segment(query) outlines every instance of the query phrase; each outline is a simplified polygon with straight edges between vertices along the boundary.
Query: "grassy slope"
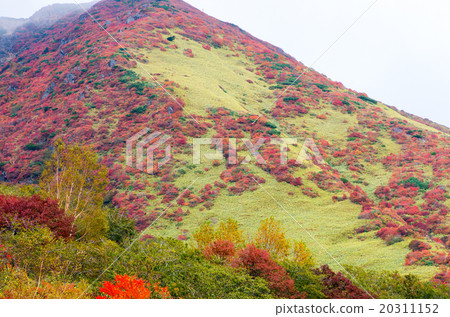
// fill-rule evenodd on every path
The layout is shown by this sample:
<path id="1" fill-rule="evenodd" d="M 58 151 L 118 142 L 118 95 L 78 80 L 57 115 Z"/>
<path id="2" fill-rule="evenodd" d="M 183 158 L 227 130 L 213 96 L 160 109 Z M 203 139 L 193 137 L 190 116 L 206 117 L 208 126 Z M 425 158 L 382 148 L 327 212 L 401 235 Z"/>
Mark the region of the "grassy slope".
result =
<path id="1" fill-rule="evenodd" d="M 241 196 L 231 196 L 227 190 L 223 190 L 211 210 L 200 211 L 200 207 L 190 208 L 191 214 L 185 217 L 181 225 L 160 219 L 157 229 L 153 229 L 150 233 L 175 237 L 185 232 L 190 238 L 200 224 L 208 220 L 215 222 L 228 218 L 235 218 L 252 237 L 261 220 L 273 216 L 281 220 L 290 238 L 294 240 L 304 240 L 315 254 L 318 263 L 326 263 L 336 267 L 333 257 L 342 264 L 349 264 L 382 270 L 398 270 L 404 273 L 413 272 L 424 278 L 430 278 L 437 269 L 433 267 L 404 267 L 405 256 L 409 251 L 407 247 L 409 240 L 389 246 L 369 232 L 358 239 L 354 235 L 354 229 L 364 224 L 366 220 L 359 220 L 360 207 L 347 201 L 333 204 L 331 198 L 333 194 L 322 190 L 306 179 L 306 174 L 312 171 L 313 167 L 308 168 L 301 177 L 305 180 L 305 184 L 321 194 L 318 198 L 310 198 L 286 183 L 279 183 L 268 174 L 249 164 L 253 173 L 263 176 L 267 181 L 264 187 L 274 200 L 262 189 L 252 192 L 246 192 Z M 138 67 L 134 70 L 150 81 L 154 80 L 149 75 L 155 76 L 160 83 L 166 80 L 174 81 L 180 85 L 174 92 L 186 102 L 186 112 L 205 116 L 206 107 L 224 107 L 241 112 L 258 113 L 273 102 L 272 93 L 265 82 L 246 69 L 256 67 L 245 57 L 230 56 L 235 53 L 225 49 L 205 50 L 200 44 L 177 35 L 176 44 L 178 49 L 169 48 L 164 52 L 155 49 L 151 51 L 139 50 L 135 54 L 142 54 L 149 62 L 141 63 L 145 71 Z M 327 112 L 328 120 L 320 120 L 310 115 L 286 120 L 298 128 L 305 124 L 311 132 L 316 132 L 318 136 L 341 145 L 348 134 L 347 128 L 358 125 L 356 116 L 335 111 L 326 105 L 321 109 L 315 109 L 311 112 L 317 115 Z M 219 180 L 222 169 L 212 167 L 210 161 L 191 169 L 182 168 L 187 172 L 177 179 L 177 187 L 182 188 L 190 186 L 193 181 L 198 178 L 192 188 L 198 191 L 206 184 Z M 371 196 L 376 187 L 389 181 L 390 175 L 381 164 L 367 164 L 365 171 L 361 177 L 368 180 L 369 184 L 365 186 L 360 184 Z M 386 132 L 379 135 L 379 146 L 378 150 L 380 157 L 400 151 L 401 146 L 392 141 Z M 401 115 L 385 106 L 379 104 L 389 117 L 405 119 Z M 343 166 L 334 166 L 345 178 L 353 173 Z M 405 120 L 421 129 L 435 130 L 409 119 Z M 183 53 L 185 49 L 192 49 L 195 58 L 186 57 Z M 191 159 L 188 154 L 177 157 L 189 164 Z M 295 222 L 286 211 L 294 217 L 301 225 Z M 254 84 L 247 83 L 247 79 L 253 80 Z M 204 172 L 205 166 L 211 169 Z M 294 191 L 293 196 L 287 194 Z M 305 229 L 314 237 L 309 236 Z M 286 210 L 280 207 L 278 201 Z"/>
<path id="2" fill-rule="evenodd" d="M 251 61 L 244 57 L 231 56 L 236 53 L 226 49 L 217 49 L 213 48 L 209 51 L 205 49 L 197 42 L 186 39 L 182 39 L 177 35 L 177 40 L 173 42 L 178 46 L 178 49 L 172 49 L 168 47 L 166 53 L 155 49 L 151 51 L 141 50 L 135 53 L 144 55 L 149 63 L 141 63 L 145 71 L 140 66 L 136 70 L 139 74 L 153 82 L 151 76 L 155 76 L 160 83 L 167 79 L 174 81 L 181 86 L 174 92 L 186 102 L 186 113 L 205 115 L 205 109 L 209 107 L 226 107 L 234 111 L 254 113 L 259 110 L 270 105 L 270 101 L 264 99 L 268 96 L 272 96 L 272 92 L 268 89 L 268 85 L 252 72 L 245 68 L 255 68 Z M 190 58 L 184 55 L 184 49 L 191 49 L 195 58 Z M 251 80 L 253 84 L 246 81 Z"/>

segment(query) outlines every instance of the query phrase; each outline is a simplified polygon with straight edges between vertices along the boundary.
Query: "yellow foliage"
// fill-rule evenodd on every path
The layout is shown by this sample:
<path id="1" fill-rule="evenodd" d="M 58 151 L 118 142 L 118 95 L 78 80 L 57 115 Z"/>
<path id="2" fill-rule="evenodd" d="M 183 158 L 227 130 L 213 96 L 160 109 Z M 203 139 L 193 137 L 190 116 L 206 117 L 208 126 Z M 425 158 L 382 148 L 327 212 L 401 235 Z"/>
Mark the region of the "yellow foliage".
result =
<path id="1" fill-rule="evenodd" d="M 276 259 L 281 259 L 285 258 L 289 255 L 290 243 L 288 239 L 286 238 L 285 233 L 281 225 L 280 221 L 276 221 L 272 216 L 262 222 L 256 234 L 255 239 L 255 243 L 258 247 L 269 251 L 272 256 Z"/>
<path id="2" fill-rule="evenodd" d="M 0 299 L 65 299 L 90 298 L 90 293 L 83 294 L 83 290 L 87 288 L 88 284 L 84 282 L 78 283 L 66 283 L 59 281 L 47 282 L 49 281 L 36 281 L 30 278 L 25 271 L 7 265 L 0 267 Z"/>
<path id="3" fill-rule="evenodd" d="M 200 250 L 204 250 L 214 239 L 215 235 L 215 231 L 212 224 L 210 222 L 206 222 L 200 226 L 199 230 L 193 234 L 193 238 L 197 243 L 198 247 Z"/>
<path id="4" fill-rule="evenodd" d="M 218 240 L 226 240 L 232 242 L 238 249 L 244 245 L 245 239 L 243 233 L 243 231 L 239 229 L 239 225 L 236 220 L 228 219 L 227 221 L 223 221 L 218 224 L 218 228 L 216 230 L 210 222 L 207 222 L 202 225 L 197 232 L 193 234 L 194 239 L 197 243 L 199 249 L 203 250 L 212 242 Z"/>
<path id="5" fill-rule="evenodd" d="M 295 263 L 296 262 L 305 266 L 314 266 L 314 261 L 310 250 L 309 250 L 304 242 L 295 242 L 294 245 L 293 259 Z"/>
<path id="6" fill-rule="evenodd" d="M 227 240 L 231 242 L 237 247 L 243 246 L 245 239 L 243 233 L 243 231 L 239 229 L 239 225 L 236 220 L 230 219 L 226 220 L 228 221 L 223 221 L 219 223 L 219 227 L 216 232 L 215 240 Z"/>

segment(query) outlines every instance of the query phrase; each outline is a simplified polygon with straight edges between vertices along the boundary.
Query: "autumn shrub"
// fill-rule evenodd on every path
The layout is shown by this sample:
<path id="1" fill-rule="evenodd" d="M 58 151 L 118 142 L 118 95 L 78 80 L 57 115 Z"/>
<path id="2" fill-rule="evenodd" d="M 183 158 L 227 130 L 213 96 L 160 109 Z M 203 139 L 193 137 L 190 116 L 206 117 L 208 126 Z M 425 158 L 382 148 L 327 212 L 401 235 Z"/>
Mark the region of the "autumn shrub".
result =
<path id="1" fill-rule="evenodd" d="M 371 299 L 373 295 L 369 294 L 357 286 L 350 280 L 344 276 L 341 272 L 335 273 L 327 264 L 318 269 L 315 269 L 315 273 L 321 277 L 324 287 L 322 291 L 327 298 L 334 299 Z"/>
<path id="2" fill-rule="evenodd" d="M 279 297 L 290 298 L 300 296 L 295 288 L 295 283 L 283 267 L 275 262 L 270 256 L 269 252 L 265 250 L 259 249 L 253 245 L 248 245 L 247 247 L 239 251 L 236 257 L 233 261 L 233 266 L 236 267 L 244 268 L 247 273 L 252 276 L 264 278 L 269 284 L 270 289 Z"/>
<path id="3" fill-rule="evenodd" d="M 447 265 L 450 261 L 450 254 L 446 252 L 441 252 L 433 251 L 426 249 L 420 251 L 413 251 L 407 254 L 405 258 L 405 265 L 408 266 L 412 265 L 435 266 Z"/>
<path id="4" fill-rule="evenodd" d="M 203 251 L 204 255 L 209 259 L 210 259 L 215 256 L 222 260 L 228 260 L 234 256 L 236 251 L 235 248 L 234 244 L 230 241 L 226 240 L 214 240 L 216 241 L 211 242 L 208 247 L 204 250 Z"/>
<path id="5" fill-rule="evenodd" d="M 437 274 L 433 277 L 432 282 L 437 285 L 448 290 L 448 293 L 450 293 L 450 269 L 444 266 L 443 266 Z"/>
<path id="6" fill-rule="evenodd" d="M 52 200 L 44 199 L 36 195 L 29 197 L 20 197 L 0 195 L 0 228 L 15 231 L 32 228 L 36 226 L 45 226 L 54 232 L 56 236 L 67 238 L 73 237 L 75 232 L 73 224 L 74 218 L 65 214 L 64 210 L 60 209 L 57 202 Z"/>
<path id="7" fill-rule="evenodd" d="M 114 281 L 114 282 L 105 281 L 99 290 L 104 295 L 96 297 L 99 299 L 170 299 L 171 297 L 170 293 L 167 287 L 161 287 L 159 283 L 151 284 L 141 279 L 139 279 L 133 276 L 123 275 L 116 275 Z"/>
<path id="8" fill-rule="evenodd" d="M 408 247 L 413 251 L 422 251 L 431 249 L 431 246 L 427 243 L 422 241 L 416 240 L 412 240 L 409 245 Z"/>

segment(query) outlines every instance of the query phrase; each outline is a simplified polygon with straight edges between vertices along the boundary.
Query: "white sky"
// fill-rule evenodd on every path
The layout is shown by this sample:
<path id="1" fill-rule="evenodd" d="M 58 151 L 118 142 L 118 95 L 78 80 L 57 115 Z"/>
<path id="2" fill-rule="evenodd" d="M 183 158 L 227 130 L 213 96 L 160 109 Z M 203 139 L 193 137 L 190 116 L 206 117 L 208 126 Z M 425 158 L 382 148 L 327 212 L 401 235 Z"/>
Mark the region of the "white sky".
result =
<path id="1" fill-rule="evenodd" d="M 187 0 L 188 3 L 221 20 L 233 23 L 252 34 L 281 48 L 303 63 L 352 89 L 366 93 L 371 97 L 398 108 L 445 125 L 450 127 L 450 47 L 450 0 L 379 0 L 316 64 L 312 64 L 375 0 Z M 0 16 L 28 17 L 41 7 L 53 3 L 73 3 L 73 0 L 0 0 Z"/>

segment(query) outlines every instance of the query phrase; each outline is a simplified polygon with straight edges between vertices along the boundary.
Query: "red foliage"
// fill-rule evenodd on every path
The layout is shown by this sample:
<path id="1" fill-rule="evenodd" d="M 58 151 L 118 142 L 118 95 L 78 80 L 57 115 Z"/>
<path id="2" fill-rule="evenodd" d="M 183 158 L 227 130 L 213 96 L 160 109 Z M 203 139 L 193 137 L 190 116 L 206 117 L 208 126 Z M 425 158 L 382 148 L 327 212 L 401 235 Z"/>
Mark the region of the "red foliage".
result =
<path id="1" fill-rule="evenodd" d="M 299 296 L 294 286 L 294 281 L 289 276 L 283 267 L 272 260 L 268 251 L 256 248 L 254 245 L 248 245 L 247 247 L 239 251 L 236 258 L 234 259 L 232 264 L 236 267 L 240 267 L 245 268 L 250 275 L 256 277 L 261 277 L 267 280 L 271 289 L 280 297 L 290 298 Z"/>
<path id="2" fill-rule="evenodd" d="M 356 187 L 354 191 L 350 194 L 350 200 L 355 203 L 363 205 L 364 204 L 371 204 L 372 202 L 367 195 L 361 188 L 357 187 Z"/>
<path id="3" fill-rule="evenodd" d="M 369 299 L 376 296 L 370 295 L 365 291 L 354 285 L 351 280 L 343 276 L 341 272 L 336 273 L 331 270 L 328 265 L 323 265 L 320 269 L 316 269 L 315 272 L 317 275 L 322 276 L 322 280 L 324 287 L 322 291 L 328 298 L 333 299 Z"/>
<path id="4" fill-rule="evenodd" d="M 57 202 L 43 199 L 36 195 L 31 197 L 17 197 L 0 195 L 0 228 L 5 228 L 9 230 L 19 230 L 22 228 L 28 229 L 37 226 L 45 226 L 54 232 L 56 236 L 67 238 L 73 237 L 74 233 L 73 217 L 67 216 L 63 210 L 59 208 Z"/>
<path id="5" fill-rule="evenodd" d="M 407 266 L 415 264 L 418 265 L 433 265 L 437 266 L 444 265 L 448 265 L 450 261 L 450 254 L 443 252 L 439 252 L 427 250 L 421 251 L 414 251 L 407 254 L 405 261 L 405 265 Z"/>
<path id="6" fill-rule="evenodd" d="M 416 240 L 412 240 L 409 245 L 409 248 L 413 251 L 419 251 L 430 250 L 431 248 L 431 247 L 428 243 Z"/>
<path id="7" fill-rule="evenodd" d="M 442 267 L 440 271 L 434 277 L 432 281 L 436 284 L 439 285 L 443 284 L 444 285 L 450 285 L 450 269 L 447 267 Z"/>
<path id="8" fill-rule="evenodd" d="M 122 276 L 117 274 L 113 283 L 107 281 L 103 282 L 103 286 L 99 288 L 100 292 L 106 295 L 97 297 L 99 299 L 166 299 L 171 298 L 170 292 L 169 292 L 167 287 L 161 287 L 157 284 L 151 285 L 143 280 L 132 276 L 130 277 L 127 275 Z"/>
<path id="9" fill-rule="evenodd" d="M 211 242 L 208 247 L 206 247 L 203 251 L 204 255 L 209 259 L 213 256 L 217 256 L 222 259 L 224 260 L 231 259 L 235 254 L 235 247 L 233 243 L 227 240 L 218 240 Z"/>

